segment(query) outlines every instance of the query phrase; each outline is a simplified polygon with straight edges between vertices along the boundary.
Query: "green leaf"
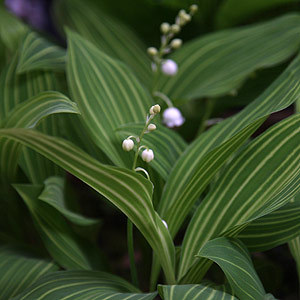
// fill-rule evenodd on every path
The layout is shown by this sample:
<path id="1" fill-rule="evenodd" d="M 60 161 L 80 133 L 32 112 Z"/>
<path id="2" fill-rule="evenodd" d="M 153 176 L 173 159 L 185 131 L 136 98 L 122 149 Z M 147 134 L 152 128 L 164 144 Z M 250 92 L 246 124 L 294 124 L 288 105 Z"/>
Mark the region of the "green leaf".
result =
<path id="1" fill-rule="evenodd" d="M 215 97 L 227 94 L 234 89 L 238 88 L 249 75 L 249 74 L 258 69 L 273 66 L 287 59 L 299 49 L 300 16 L 296 14 L 291 14 L 260 24 L 218 32 L 197 39 L 188 43 L 169 57 L 178 63 L 179 69 L 178 74 L 171 78 L 161 78 L 159 89 L 160 90 L 173 99 L 191 99 L 203 97 Z"/>
<path id="2" fill-rule="evenodd" d="M 80 226 L 89 226 L 99 224 L 99 220 L 89 218 L 73 212 L 66 207 L 65 199 L 64 194 L 64 179 L 60 177 L 49 177 L 45 182 L 45 187 L 42 192 L 39 196 L 38 199 L 43 201 L 51 206 L 61 213 L 61 214 L 71 222 Z"/>
<path id="3" fill-rule="evenodd" d="M 290 3 L 294 3 L 298 0 L 263 0 L 265 1 L 257 0 L 247 0 L 242 2 L 238 0 L 227 0 L 222 2 L 222 3 L 215 18 L 216 18 L 216 26 L 219 28 L 230 27 L 236 24 L 241 23 L 245 23 L 245 20 L 252 16 L 274 8 L 286 5 L 286 6 Z"/>
<path id="4" fill-rule="evenodd" d="M 187 146 L 186 142 L 175 132 L 161 125 L 157 125 L 157 129 L 149 134 L 146 134 L 143 138 L 143 145 L 147 146 L 153 150 L 155 155 L 155 158 L 151 164 L 152 167 L 166 180 L 174 164 L 178 158 Z M 117 129 L 117 132 L 121 135 L 122 139 L 124 139 L 131 135 L 138 136 L 143 129 L 145 125 L 144 123 L 137 123 L 133 124 L 126 124 Z"/>
<path id="5" fill-rule="evenodd" d="M 42 276 L 48 273 L 58 270 L 58 267 L 51 262 L 44 260 L 45 259 L 36 258 L 20 249 L 14 246 L 7 246 L 0 245 L 0 279 L 0 300 L 4 300 L 11 299 L 15 296 L 22 292 L 28 287 L 34 283 Z"/>
<path id="6" fill-rule="evenodd" d="M 20 295 L 12 299 L 13 300 L 51 299 L 65 299 L 75 300 L 86 299 L 97 299 L 102 300 L 106 299 L 117 300 L 129 299 L 136 300 L 150 300 L 154 299 L 157 293 L 146 294 L 142 294 L 134 287 L 123 279 L 104 272 L 80 271 L 64 271 L 62 272 L 56 272 L 43 277 Z"/>
<path id="7" fill-rule="evenodd" d="M 29 30 L 27 26 L 10 13 L 5 9 L 1 7 L 0 10 L 0 38 L 3 42 L 7 48 L 8 48 L 13 52 L 15 52 L 18 48 L 22 39 L 26 34 Z"/>
<path id="8" fill-rule="evenodd" d="M 300 236 L 297 237 L 288 243 L 290 251 L 296 263 L 298 275 L 298 280 L 300 283 Z"/>
<path id="9" fill-rule="evenodd" d="M 198 254 L 199 256 L 207 258 L 213 261 L 219 265 L 225 274 L 236 295 L 241 299 L 246 300 L 263 300 L 264 298 L 265 292 L 261 282 L 253 267 L 247 248 L 238 240 L 230 238 L 221 237 L 207 242 L 201 249 Z"/>
<path id="10" fill-rule="evenodd" d="M 59 86 L 58 81 L 53 72 L 33 71 L 22 74 L 17 74 L 18 54 L 16 53 L 10 62 L 2 71 L 0 79 L 0 119 L 3 120 L 15 106 L 37 95 L 42 92 L 47 91 L 58 90 Z M 23 149 L 21 157 L 19 162 L 25 174 L 27 175 L 31 182 L 38 183 L 42 183 L 44 179 L 52 175 L 58 175 L 62 173 L 56 166 L 36 153 L 28 149 Z M 45 120 L 41 121 L 38 127 L 38 129 L 48 134 L 56 135 L 59 130 L 59 127 L 65 127 L 60 125 L 54 120 L 54 116 L 50 116 Z"/>
<path id="11" fill-rule="evenodd" d="M 15 184 L 14 187 L 23 199 L 29 210 L 35 223 L 36 227 L 45 246 L 50 254 L 58 264 L 67 269 L 92 269 L 87 251 L 84 250 L 84 241 L 81 241 L 73 232 L 70 226 L 58 211 L 42 201 L 38 201 L 38 197 L 41 193 L 43 188 L 42 186 L 33 185 Z"/>
<path id="12" fill-rule="evenodd" d="M 224 290 L 219 290 L 209 286 L 210 285 L 204 285 L 198 284 L 200 285 L 168 285 L 170 286 L 162 285 L 158 285 L 158 290 L 161 297 L 165 300 L 180 300 L 184 299 L 195 300 L 237 300 L 237 298 L 229 294 Z"/>
<path id="13" fill-rule="evenodd" d="M 76 104 L 68 99 L 66 96 L 58 92 L 44 92 L 20 104 L 16 105 L 14 109 L 8 113 L 2 124 L 3 128 L 31 128 L 37 125 L 38 122 L 49 115 L 61 113 L 79 113 Z M 13 179 L 14 178 L 17 165 L 20 147 L 19 145 L 6 139 L 2 139 L 0 145 L 1 175 L 4 181 Z"/>
<path id="14" fill-rule="evenodd" d="M 255 220 L 248 225 L 242 232 L 238 234 L 238 237 L 247 247 L 251 252 L 265 251 L 287 242 L 300 235 L 300 201 L 288 204 L 270 214 L 264 216 Z"/>
<path id="15" fill-rule="evenodd" d="M 19 73 L 35 70 L 47 70 L 64 71 L 65 69 L 66 51 L 58 46 L 55 45 L 40 36 L 34 32 L 28 32 L 23 41 L 20 52 L 20 56 L 17 71 Z"/>
<path id="16" fill-rule="evenodd" d="M 238 154 L 224 170 L 222 177 L 201 203 L 198 207 L 189 225 L 183 241 L 179 271 L 179 279 L 186 275 L 184 280 L 195 280 L 201 273 L 199 268 L 203 261 L 195 261 L 194 254 L 209 240 L 226 233 L 234 228 L 230 235 L 235 235 L 240 232 L 245 224 L 285 204 L 289 200 L 288 195 L 299 191 L 300 175 L 300 145 L 299 141 L 300 125 L 300 113 L 290 117 L 275 125 L 263 134 L 254 140 Z"/>
<path id="17" fill-rule="evenodd" d="M 222 145 L 252 123 L 259 119 L 267 116 L 271 113 L 284 109 L 299 99 L 300 81 L 300 56 L 298 56 L 291 64 L 269 88 L 260 96 L 239 113 L 232 117 L 227 119 L 200 135 L 185 151 L 177 161 L 170 174 L 163 193 L 158 210 L 161 216 L 165 219 L 171 206 L 180 199 L 179 195 L 184 194 L 183 192 L 190 183 L 195 173 L 198 171 L 205 156 L 207 156 L 218 147 L 222 147 Z M 170 225 L 170 230 L 176 232 Z M 177 226 L 180 227 L 179 221 Z"/>
<path id="18" fill-rule="evenodd" d="M 111 160 L 115 164 L 121 166 L 125 165 L 124 161 L 128 160 L 128 156 L 124 152 L 121 146 L 121 142 L 114 130 L 122 124 L 145 121 L 147 113 L 151 105 L 152 101 L 149 95 L 126 66 L 118 61 L 112 59 L 99 50 L 89 42 L 85 40 L 77 34 L 68 31 L 68 49 L 67 74 L 69 86 L 74 99 L 77 103 L 82 114 L 82 120 L 88 129 L 91 136 L 95 142 L 100 148 Z"/>
<path id="19" fill-rule="evenodd" d="M 144 236 L 159 258 L 165 273 L 166 279 L 169 284 L 175 283 L 174 273 L 175 259 L 175 251 L 171 236 L 158 215 L 154 210 L 151 200 L 153 185 L 141 175 L 129 170 L 103 165 L 81 150 L 74 145 L 64 140 L 47 136 L 35 131 L 23 129 L 1 129 L 0 134 L 1 136 L 10 138 L 33 149 L 51 160 L 70 173 L 79 178 L 108 199 L 124 213 L 136 226 Z"/>
<path id="20" fill-rule="evenodd" d="M 101 50 L 107 54 L 124 62 L 129 65 L 139 78 L 148 86 L 152 81 L 151 59 L 146 55 L 146 47 L 132 30 L 118 20 L 106 14 L 100 7 L 90 3 L 88 5 L 79 0 L 69 0 L 65 1 L 56 1 L 55 14 L 58 19 L 58 22 L 62 25 L 66 25 L 79 33 L 94 44 Z"/>

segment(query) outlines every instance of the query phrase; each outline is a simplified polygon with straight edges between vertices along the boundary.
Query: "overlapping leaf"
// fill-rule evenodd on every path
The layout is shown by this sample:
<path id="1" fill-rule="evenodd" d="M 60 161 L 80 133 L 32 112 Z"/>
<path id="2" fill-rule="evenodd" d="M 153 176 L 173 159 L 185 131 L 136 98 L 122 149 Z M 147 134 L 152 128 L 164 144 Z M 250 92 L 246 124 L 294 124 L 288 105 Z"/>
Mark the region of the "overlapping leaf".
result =
<path id="1" fill-rule="evenodd" d="M 150 85 L 152 81 L 152 77 L 151 62 L 146 53 L 146 48 L 141 41 L 127 25 L 122 23 L 118 20 L 113 18 L 105 13 L 100 7 L 90 3 L 87 5 L 81 1 L 76 0 L 69 0 L 65 1 L 57 1 L 55 9 L 55 14 L 58 19 L 60 24 L 64 26 L 66 25 L 79 33 L 90 41 L 107 54 L 124 62 L 132 68 L 132 69 L 145 84 Z"/>
<path id="2" fill-rule="evenodd" d="M 77 103 L 82 114 L 82 120 L 87 127 L 91 136 L 95 142 L 114 164 L 124 166 L 127 157 L 121 147 L 121 142 L 114 130 L 123 124 L 134 122 L 141 122 L 145 120 L 149 108 L 150 108 L 152 101 L 149 95 L 126 66 L 118 61 L 114 60 L 106 55 L 89 42 L 85 40 L 77 34 L 68 31 L 68 50 L 67 73 L 69 86 L 74 99 Z"/>
<path id="3" fill-rule="evenodd" d="M 50 115 L 60 113 L 79 113 L 75 103 L 71 101 L 65 96 L 58 92 L 44 92 L 20 104 L 16 105 L 14 109 L 8 113 L 7 117 L 3 120 L 2 125 L 5 128 L 30 128 L 36 126 L 40 120 Z M 16 170 L 20 148 L 18 144 L 3 138 L 0 143 L 1 176 L 5 181 L 13 178 Z"/>
<path id="4" fill-rule="evenodd" d="M 173 243 L 168 231 L 160 218 L 154 210 L 151 200 L 153 186 L 149 181 L 134 172 L 124 169 L 103 165 L 85 153 L 74 145 L 61 139 L 48 136 L 42 134 L 31 130 L 21 129 L 1 129 L 0 135 L 6 137 L 10 138 L 37 151 L 86 183 L 108 199 L 122 211 L 123 211 L 142 233 L 153 249 L 159 256 L 168 283 L 173 284 L 175 280 L 174 276 L 175 252 Z"/>
<path id="5" fill-rule="evenodd" d="M 154 151 L 155 156 L 155 160 L 151 164 L 156 171 L 166 180 L 174 164 L 178 158 L 187 146 L 185 141 L 177 134 L 173 131 L 165 127 L 158 125 L 155 131 L 145 135 L 143 138 L 143 145 L 145 145 Z M 144 123 L 127 124 L 119 128 L 117 132 L 124 138 L 125 138 L 131 135 L 135 136 L 139 136 L 140 132 L 141 132 L 145 125 Z"/>
<path id="6" fill-rule="evenodd" d="M 23 41 L 20 51 L 20 56 L 17 69 L 18 73 L 21 73 L 34 70 L 46 70 L 65 71 L 65 66 L 66 54 L 65 50 L 54 44 L 39 36 L 34 32 L 28 32 Z"/>
<path id="7" fill-rule="evenodd" d="M 204 243 L 238 225 L 242 226 L 246 222 L 262 215 L 264 210 L 271 211 L 270 206 L 274 209 L 283 205 L 288 201 L 288 194 L 299 191 L 300 169 L 300 145 L 299 141 L 300 125 L 300 115 L 296 114 L 274 126 L 258 138 L 251 142 L 244 150 L 240 152 L 226 168 L 221 179 L 201 203 L 195 213 L 186 233 L 183 244 L 179 269 L 179 277 L 183 277 L 186 272 L 185 280 L 195 280 L 200 267 L 201 261 L 195 261 L 194 256 Z M 237 228 L 232 234 L 236 234 L 244 228 Z M 295 188 L 291 192 L 291 186 Z M 193 269 L 188 270 L 194 264 Z M 294 186 L 295 182 L 299 183 Z"/>
<path id="8" fill-rule="evenodd" d="M 247 300 L 263 300 L 265 293 L 264 289 L 260 280 L 254 269 L 252 262 L 246 247 L 238 240 L 229 238 L 222 237 L 210 241 L 205 244 L 198 254 L 199 256 L 208 258 L 218 264 L 222 269 L 235 293 L 240 299 Z"/>
<path id="9" fill-rule="evenodd" d="M 0 248 L 0 294 L 0 299 L 3 300 L 11 299 L 15 296 L 22 292 L 28 287 L 34 283 L 42 276 L 48 273 L 58 270 L 58 267 L 53 263 L 43 259 L 35 258 L 26 253 L 18 248 L 13 246 L 7 246 L 1 245 Z"/>
<path id="10" fill-rule="evenodd" d="M 289 246 L 291 253 L 292 254 L 294 259 L 296 263 L 298 275 L 298 279 L 300 283 L 300 236 L 296 237 L 296 238 L 289 242 Z"/>
<path id="11" fill-rule="evenodd" d="M 58 211 L 42 201 L 38 201 L 38 197 L 42 191 L 43 186 L 33 185 L 23 185 L 19 184 L 14 186 L 17 191 L 23 199 L 29 210 L 36 225 L 36 227 L 45 246 L 50 254 L 58 264 L 67 269 L 75 270 L 78 269 L 92 269 L 93 267 L 89 260 L 89 253 L 84 248 L 84 241 L 80 241 L 78 237 L 75 235 L 70 226 Z"/>
<path id="12" fill-rule="evenodd" d="M 157 293 L 143 294 L 129 283 L 120 278 L 104 272 L 72 271 L 64 271 L 62 272 L 57 272 L 44 276 L 31 287 L 18 296 L 11 300 L 17 300 L 48 299 L 64 299 L 62 298 L 73 300 L 94 299 L 105 300 L 103 299 L 121 300 L 125 299 L 140 300 L 153 300 Z"/>
<path id="13" fill-rule="evenodd" d="M 80 226 L 89 226 L 98 224 L 99 220 L 86 217 L 79 214 L 71 211 L 66 206 L 64 194 L 64 179 L 60 177 L 49 177 L 45 182 L 45 187 L 41 194 L 39 195 L 38 199 L 45 202 L 57 210 L 66 218 L 71 222 Z"/>
<path id="14" fill-rule="evenodd" d="M 160 285 L 158 288 L 159 293 L 164 300 L 180 300 L 184 299 L 195 300 L 237 300 L 237 298 L 227 293 L 223 290 L 216 289 L 208 285 L 204 285 L 198 284 L 200 285 L 174 285 L 168 286 Z"/>
<path id="15" fill-rule="evenodd" d="M 181 156 L 170 173 L 169 178 L 164 190 L 160 204 L 159 211 L 161 216 L 166 219 L 175 214 L 174 210 L 178 207 L 181 200 L 179 195 L 186 191 L 188 186 L 201 165 L 203 158 L 216 148 L 223 144 L 251 123 L 271 113 L 285 108 L 300 98 L 300 57 L 299 55 L 274 83 L 260 96 L 252 103 L 235 116 L 227 119 L 204 133 L 195 140 L 186 150 Z M 185 218 L 186 214 L 180 217 L 175 224 L 170 223 L 169 225 L 171 232 L 174 225 L 180 227 L 181 223 L 178 221 Z M 193 195 L 194 198 L 199 195 Z M 175 209 L 170 209 L 171 206 Z"/>
<path id="16" fill-rule="evenodd" d="M 296 14 L 290 14 L 265 23 L 215 33 L 197 39 L 188 43 L 170 57 L 178 63 L 179 71 L 175 77 L 162 79 L 160 82 L 160 90 L 173 99 L 189 99 L 203 97 L 214 97 L 223 95 L 240 86 L 250 73 L 257 69 L 274 65 L 287 59 L 299 49 L 300 41 L 299 37 L 300 27 L 300 16 Z"/>
<path id="17" fill-rule="evenodd" d="M 290 203 L 277 210 L 272 213 L 258 219 L 250 223 L 246 228 L 246 229 L 239 233 L 238 238 L 246 245 L 249 250 L 254 252 L 259 251 L 263 251 L 268 250 L 277 246 L 285 243 L 300 235 L 300 205 L 299 201 L 294 203 Z"/>

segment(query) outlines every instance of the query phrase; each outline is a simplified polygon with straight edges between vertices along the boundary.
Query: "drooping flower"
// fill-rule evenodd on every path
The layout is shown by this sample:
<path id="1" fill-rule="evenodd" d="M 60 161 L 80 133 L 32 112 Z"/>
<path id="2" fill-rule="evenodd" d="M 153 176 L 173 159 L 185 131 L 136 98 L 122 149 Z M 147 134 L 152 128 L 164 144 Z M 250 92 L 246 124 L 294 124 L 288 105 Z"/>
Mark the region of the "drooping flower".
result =
<path id="1" fill-rule="evenodd" d="M 133 149 L 134 145 L 134 142 L 130 139 L 128 138 L 124 140 L 122 144 L 122 146 L 123 150 L 128 152 Z"/>
<path id="2" fill-rule="evenodd" d="M 176 75 L 177 71 L 178 71 L 178 67 L 175 61 L 174 61 L 170 59 L 166 59 L 168 60 L 164 60 L 161 65 L 161 70 L 165 75 L 172 76 Z"/>
<path id="3" fill-rule="evenodd" d="M 171 108 L 167 108 L 163 113 L 163 122 L 166 126 L 170 128 L 182 126 L 181 125 L 184 123 L 185 119 L 182 115 L 179 109 L 174 107 L 169 107 Z"/>
<path id="4" fill-rule="evenodd" d="M 154 154 L 152 150 L 151 149 L 147 149 L 142 152 L 142 157 L 143 161 L 147 162 L 147 163 L 151 162 L 154 158 Z"/>

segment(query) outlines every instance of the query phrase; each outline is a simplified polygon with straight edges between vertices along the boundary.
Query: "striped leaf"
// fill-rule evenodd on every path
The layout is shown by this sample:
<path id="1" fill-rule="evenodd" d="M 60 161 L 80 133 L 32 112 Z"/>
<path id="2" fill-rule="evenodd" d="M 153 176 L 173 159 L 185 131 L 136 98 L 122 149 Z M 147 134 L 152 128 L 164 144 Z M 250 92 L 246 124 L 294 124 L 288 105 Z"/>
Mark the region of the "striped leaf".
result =
<path id="1" fill-rule="evenodd" d="M 261 251 L 265 251 L 287 242 L 295 238 L 300 235 L 300 201 L 294 203 L 290 203 L 277 210 L 272 213 L 257 219 L 252 222 L 247 226 L 245 230 L 238 234 L 238 238 L 245 244 L 250 251 L 254 252 Z"/>
<path id="2" fill-rule="evenodd" d="M 150 133 L 145 135 L 142 143 L 153 150 L 155 155 L 155 158 L 151 164 L 154 169 L 166 180 L 174 164 L 178 158 L 187 146 L 186 142 L 175 132 L 161 125 L 157 125 L 157 129 Z M 145 125 L 144 123 L 137 123 L 135 124 L 126 124 L 117 129 L 117 131 L 123 139 L 124 139 L 131 135 L 138 137 Z"/>
<path id="3" fill-rule="evenodd" d="M 227 141 L 203 157 L 195 168 L 196 170 L 193 175 L 189 178 L 189 182 L 185 186 L 185 187 L 176 193 L 176 198 L 172 197 L 173 203 L 169 202 L 160 211 L 162 216 L 167 222 L 172 236 L 175 236 L 189 212 L 200 195 L 220 169 L 232 155 L 255 131 L 263 122 L 266 118 L 261 118 L 243 129 Z M 182 174 L 178 174 L 179 177 Z"/>
<path id="4" fill-rule="evenodd" d="M 299 99 L 300 83 L 300 56 L 298 56 L 273 84 L 260 96 L 239 113 L 233 117 L 229 118 L 200 135 L 192 144 L 188 146 L 186 150 L 177 161 L 170 174 L 163 193 L 158 210 L 161 216 L 165 219 L 169 214 L 168 212 L 171 206 L 177 207 L 176 203 L 180 201 L 179 195 L 184 191 L 201 164 L 200 163 L 204 157 L 219 147 L 235 135 L 255 121 L 268 115 L 273 112 L 281 110 L 287 107 Z M 170 228 L 172 232 L 176 233 L 171 224 Z M 180 228 L 180 223 L 176 225 Z"/>
<path id="5" fill-rule="evenodd" d="M 272 66 L 287 59 L 299 49 L 300 16 L 296 14 L 291 14 L 260 24 L 218 32 L 197 39 L 188 43 L 169 57 L 176 61 L 179 67 L 179 71 L 177 75 L 171 78 L 163 78 L 160 82 L 160 90 L 173 99 L 190 99 L 204 97 L 215 97 L 227 94 L 234 89 L 238 88 L 242 83 L 254 70 Z"/>
<path id="6" fill-rule="evenodd" d="M 300 125 L 300 114 L 297 114 L 277 124 L 253 141 L 242 151 L 237 155 L 225 169 L 218 183 L 203 200 L 197 209 L 189 225 L 183 241 L 179 271 L 179 279 L 187 273 L 184 280 L 196 280 L 201 273 L 199 270 L 202 260 L 195 261 L 194 255 L 207 241 L 220 235 L 233 228 L 237 229 L 229 235 L 235 235 L 243 229 L 242 225 L 271 211 L 277 207 L 284 205 L 289 200 L 288 195 L 299 191 L 300 169 L 299 161 L 300 157 L 300 145 L 299 141 Z"/>
<path id="7" fill-rule="evenodd" d="M 65 113 L 79 113 L 76 104 L 68 99 L 66 96 L 58 92 L 45 92 L 37 95 L 26 101 L 16 105 L 13 110 L 11 110 L 3 121 L 2 126 L 5 128 L 30 128 L 34 127 L 44 118 L 52 114 Z M 6 139 L 1 139 L 0 144 L 1 175 L 4 181 L 13 179 L 14 178 L 17 165 L 20 148 L 18 144 Z"/>
<path id="8" fill-rule="evenodd" d="M 18 184 L 13 186 L 22 198 L 27 206 L 31 214 L 36 226 L 36 228 L 46 248 L 55 261 L 61 266 L 67 269 L 75 270 L 78 269 L 92 269 L 89 259 L 89 253 L 84 248 L 84 242 L 86 241 L 81 240 L 75 235 L 70 226 L 64 218 L 58 211 L 42 201 L 38 201 L 38 197 L 41 193 L 43 189 L 43 186 L 35 185 L 24 185 Z"/>
<path id="9" fill-rule="evenodd" d="M 27 26 L 14 16 L 10 13 L 4 8 L 0 6 L 0 38 L 3 42 L 6 47 L 12 52 L 15 52 L 20 44 L 23 38 L 29 30 Z"/>
<path id="10" fill-rule="evenodd" d="M 15 296 L 22 292 L 28 287 L 35 283 L 40 277 L 48 273 L 58 270 L 58 267 L 51 262 L 41 259 L 32 257 L 32 256 L 17 247 L 5 245 L 0 247 L 0 300 L 4 300 L 11 299 Z"/>
<path id="11" fill-rule="evenodd" d="M 38 197 L 39 200 L 41 200 L 54 208 L 58 211 L 67 219 L 71 222 L 80 226 L 89 226 L 99 224 L 99 220 L 89 218 L 73 212 L 67 208 L 65 199 L 64 194 L 64 179 L 60 177 L 50 177 L 44 182 L 45 186 L 42 192 Z"/>
<path id="12" fill-rule="evenodd" d="M 18 54 L 16 54 L 9 63 L 2 71 L 0 79 L 0 120 L 3 120 L 15 106 L 45 91 L 59 90 L 59 85 L 56 77 L 53 72 L 33 71 L 21 74 L 17 74 Z M 43 183 L 43 180 L 52 175 L 58 175 L 62 173 L 56 166 L 38 154 L 28 149 L 24 149 L 19 162 L 23 170 L 32 183 Z M 41 121 L 37 128 L 45 133 L 53 135 L 57 135 L 60 127 L 53 116 L 49 116 L 46 120 Z"/>
<path id="13" fill-rule="evenodd" d="M 262 1 L 258 0 L 245 1 L 241 2 L 238 0 L 227 0 L 223 1 L 216 15 L 216 26 L 220 28 L 231 27 L 237 24 L 246 22 L 244 21 L 258 14 L 262 14 L 265 11 L 278 7 L 282 6 L 286 6 L 290 3 L 297 2 L 297 0 L 266 0 Z"/>
<path id="14" fill-rule="evenodd" d="M 221 237 L 207 242 L 201 249 L 198 254 L 199 256 L 207 258 L 218 264 L 222 269 L 235 293 L 240 299 L 247 300 L 263 300 L 264 298 L 265 292 L 261 282 L 253 267 L 247 248 L 238 240 L 230 238 Z"/>
<path id="15" fill-rule="evenodd" d="M 153 186 L 150 182 L 142 176 L 129 170 L 103 165 L 72 144 L 64 140 L 47 136 L 35 131 L 23 129 L 1 129 L 0 134 L 1 136 L 10 138 L 37 151 L 89 185 L 104 196 L 122 211 L 136 226 L 144 236 L 158 256 L 162 265 L 168 283 L 171 284 L 175 282 L 174 274 L 175 256 L 174 246 L 170 235 L 159 216 L 154 210 L 151 200 Z"/>
<path id="16" fill-rule="evenodd" d="M 55 14 L 62 27 L 66 25 L 79 33 L 90 41 L 105 53 L 124 62 L 132 68 L 132 69 L 145 84 L 149 85 L 152 81 L 152 77 L 151 62 L 146 53 L 146 48 L 141 41 L 135 34 L 135 33 L 124 24 L 108 15 L 98 6 L 89 2 L 89 5 L 79 0 L 68 0 L 66 1 L 56 1 Z"/>
<path id="17" fill-rule="evenodd" d="M 100 148 L 111 160 L 115 165 L 124 166 L 125 164 L 122 158 L 126 161 L 128 157 L 122 149 L 120 140 L 114 130 L 123 124 L 134 122 L 140 122 L 146 119 L 147 112 L 151 105 L 152 101 L 150 97 L 127 67 L 118 61 L 112 59 L 99 50 L 89 42 L 78 35 L 69 31 L 68 34 L 68 49 L 67 74 L 69 86 L 74 99 L 77 103 L 82 114 L 82 119 L 94 141 Z"/>
<path id="18" fill-rule="evenodd" d="M 60 271 L 62 272 L 57 272 L 44 276 L 33 285 L 21 294 L 11 300 L 21 300 L 44 299 L 55 300 L 59 299 L 80 300 L 96 299 L 103 300 L 107 299 L 116 300 L 132 299 L 133 300 L 151 300 L 155 298 L 156 294 L 157 293 L 145 294 L 140 293 L 137 289 L 123 279 L 104 272 L 80 271 Z"/>
<path id="19" fill-rule="evenodd" d="M 20 51 L 20 56 L 17 71 L 19 73 L 35 70 L 46 70 L 65 71 L 65 66 L 66 54 L 65 50 L 41 37 L 37 33 L 33 32 L 28 32 L 23 41 Z"/>
<path id="20" fill-rule="evenodd" d="M 161 297 L 165 300 L 180 300 L 184 299 L 195 300 L 237 300 L 237 298 L 229 294 L 224 290 L 219 290 L 209 286 L 210 285 L 204 285 L 198 284 L 200 285 L 172 285 L 168 286 L 160 285 L 158 286 L 158 290 Z"/>

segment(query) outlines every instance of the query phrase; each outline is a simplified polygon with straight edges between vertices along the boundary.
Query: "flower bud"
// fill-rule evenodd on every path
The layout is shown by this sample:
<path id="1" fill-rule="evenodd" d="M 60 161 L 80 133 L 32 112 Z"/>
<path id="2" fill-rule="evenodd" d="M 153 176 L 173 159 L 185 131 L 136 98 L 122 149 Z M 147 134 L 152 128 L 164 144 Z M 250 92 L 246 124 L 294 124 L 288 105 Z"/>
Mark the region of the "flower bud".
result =
<path id="1" fill-rule="evenodd" d="M 165 22 L 161 24 L 160 29 L 163 34 L 167 34 L 169 32 L 170 28 L 170 24 L 166 22 Z"/>
<path id="2" fill-rule="evenodd" d="M 162 221 L 165 227 L 168 229 L 168 225 L 166 221 L 162 219 Z"/>
<path id="3" fill-rule="evenodd" d="M 170 29 L 172 33 L 176 34 L 180 32 L 180 26 L 177 24 L 173 24 L 172 26 L 171 24 L 171 29 Z"/>
<path id="4" fill-rule="evenodd" d="M 179 11 L 178 15 L 179 17 L 183 17 L 186 13 L 187 12 L 183 9 Z"/>
<path id="5" fill-rule="evenodd" d="M 182 43 L 182 40 L 180 39 L 174 39 L 173 41 L 172 39 L 171 46 L 173 49 L 177 49 L 181 47 Z"/>
<path id="6" fill-rule="evenodd" d="M 125 139 L 122 144 L 122 146 L 123 150 L 128 152 L 133 149 L 134 145 L 134 142 L 130 139 Z"/>
<path id="7" fill-rule="evenodd" d="M 150 47 L 147 49 L 147 53 L 151 56 L 153 56 L 157 55 L 158 51 L 155 47 Z"/>
<path id="8" fill-rule="evenodd" d="M 154 124 L 149 124 L 147 129 L 149 130 L 147 131 L 152 131 L 156 130 L 156 125 Z"/>
<path id="9" fill-rule="evenodd" d="M 186 14 L 183 15 L 182 18 L 185 22 L 187 22 L 191 21 L 191 16 L 190 15 L 186 13 Z"/>
<path id="10" fill-rule="evenodd" d="M 147 163 L 151 162 L 154 158 L 154 154 L 152 150 L 151 149 L 147 149 L 142 152 L 142 157 L 143 161 L 147 162 Z"/>
<path id="11" fill-rule="evenodd" d="M 190 12 L 192 13 L 196 13 L 198 10 L 198 5 L 194 4 L 190 6 Z"/>
<path id="12" fill-rule="evenodd" d="M 150 115 L 154 115 L 160 112 L 161 109 L 159 105 L 157 104 L 153 106 L 152 106 L 149 111 Z"/>
<path id="13" fill-rule="evenodd" d="M 166 126 L 170 128 L 177 127 L 181 126 L 184 122 L 185 120 L 180 111 L 180 110 L 174 107 L 169 107 L 171 108 L 167 108 L 163 113 L 163 123 L 167 125 Z"/>
<path id="14" fill-rule="evenodd" d="M 168 59 L 164 61 L 163 62 L 161 65 L 161 69 L 164 74 L 169 76 L 173 76 L 177 74 L 178 68 L 176 62 L 170 59 Z"/>

